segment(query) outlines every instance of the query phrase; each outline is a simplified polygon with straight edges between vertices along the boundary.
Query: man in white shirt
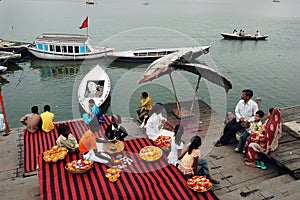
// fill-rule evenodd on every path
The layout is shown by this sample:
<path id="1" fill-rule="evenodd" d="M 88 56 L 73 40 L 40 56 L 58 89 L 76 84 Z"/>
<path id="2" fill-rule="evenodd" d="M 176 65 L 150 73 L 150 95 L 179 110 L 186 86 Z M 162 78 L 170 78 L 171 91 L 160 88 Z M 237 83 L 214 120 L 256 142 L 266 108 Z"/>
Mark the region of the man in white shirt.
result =
<path id="1" fill-rule="evenodd" d="M 147 122 L 146 127 L 146 133 L 149 139 L 154 140 L 160 135 L 169 136 L 174 136 L 174 132 L 163 129 L 164 124 L 168 125 L 169 126 L 173 129 L 174 129 L 174 125 L 165 118 L 162 116 L 163 106 L 159 103 L 157 103 L 157 104 L 153 106 L 151 112 L 150 110 L 150 115 L 151 115 Z"/>
<path id="2" fill-rule="evenodd" d="M 235 118 L 228 122 L 224 129 L 223 134 L 220 139 L 219 139 L 215 145 L 217 147 L 228 144 L 230 140 L 234 137 L 237 131 L 241 130 L 245 130 L 244 125 L 242 124 L 247 124 L 246 122 L 252 117 L 253 117 L 258 110 L 258 106 L 256 102 L 251 99 L 253 95 L 253 91 L 248 89 L 246 89 L 242 91 L 241 99 L 236 106 L 235 111 Z"/>

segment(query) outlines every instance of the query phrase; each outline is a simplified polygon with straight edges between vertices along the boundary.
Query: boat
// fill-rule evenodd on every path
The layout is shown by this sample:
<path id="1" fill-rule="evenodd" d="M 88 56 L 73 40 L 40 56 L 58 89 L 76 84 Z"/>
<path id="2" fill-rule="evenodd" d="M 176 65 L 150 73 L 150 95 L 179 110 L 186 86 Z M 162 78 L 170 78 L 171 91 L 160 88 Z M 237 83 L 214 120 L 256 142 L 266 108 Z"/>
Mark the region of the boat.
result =
<path id="1" fill-rule="evenodd" d="M 269 35 L 265 35 L 249 34 L 241 35 L 234 33 L 236 34 L 232 33 L 220 33 L 224 38 L 225 39 L 229 39 L 244 40 L 265 40 L 268 36 Z"/>
<path id="2" fill-rule="evenodd" d="M 100 106 L 105 103 L 105 102 L 108 98 L 110 93 L 111 85 L 110 79 L 108 75 L 103 68 L 98 65 L 95 66 L 97 67 L 95 67 L 88 72 L 81 81 L 78 88 L 78 95 L 79 103 L 84 110 L 88 113 L 90 112 L 88 100 L 93 99 L 98 107 L 102 107 Z"/>
<path id="3" fill-rule="evenodd" d="M 94 1 L 92 0 L 86 0 L 86 4 L 94 4 Z"/>
<path id="4" fill-rule="evenodd" d="M 150 63 L 164 56 L 171 54 L 175 52 L 184 51 L 192 51 L 192 58 L 194 59 L 202 55 L 202 54 L 206 54 L 208 53 L 211 46 L 200 46 L 196 47 L 192 47 L 172 48 L 167 48 L 153 49 L 155 48 L 137 49 L 133 50 L 118 52 L 113 52 L 106 55 L 115 62 L 126 62 L 145 63 Z"/>
<path id="5" fill-rule="evenodd" d="M 5 51 L 17 53 L 21 53 L 22 55 L 26 55 L 28 54 L 27 47 L 31 44 L 29 43 L 15 41 L 12 41 L 0 39 L 0 51 Z"/>
<path id="6" fill-rule="evenodd" d="M 8 69 L 6 68 L 8 67 L 3 66 L 0 65 L 0 74 L 1 74 Z"/>
<path id="7" fill-rule="evenodd" d="M 4 62 L 13 60 L 17 60 L 17 59 L 21 58 L 21 54 L 14 53 L 12 52 L 0 51 L 0 62 Z"/>
<path id="8" fill-rule="evenodd" d="M 68 34 L 48 33 L 44 33 L 35 39 L 34 43 L 27 47 L 29 52 L 33 55 L 41 59 L 56 60 L 75 60 L 94 59 L 102 57 L 114 49 L 106 47 L 99 47 L 91 46 L 89 42 L 89 36 L 80 34 Z"/>

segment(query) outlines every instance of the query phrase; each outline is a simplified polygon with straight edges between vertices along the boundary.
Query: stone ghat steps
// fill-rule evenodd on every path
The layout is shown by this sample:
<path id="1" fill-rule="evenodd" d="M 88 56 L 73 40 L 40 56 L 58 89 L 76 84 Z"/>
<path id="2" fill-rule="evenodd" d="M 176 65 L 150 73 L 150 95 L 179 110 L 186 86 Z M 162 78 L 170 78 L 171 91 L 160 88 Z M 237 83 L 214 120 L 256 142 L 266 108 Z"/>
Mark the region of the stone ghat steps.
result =
<path id="1" fill-rule="evenodd" d="M 242 187 L 230 192 L 218 196 L 220 199 L 225 200 L 241 199 L 246 200 L 263 200 L 276 199 L 280 200 L 285 199 L 293 200 L 300 199 L 300 189 L 299 191 L 300 184 L 300 180 L 296 180 L 288 174 L 279 176 L 259 182 L 253 183 L 248 186 Z"/>

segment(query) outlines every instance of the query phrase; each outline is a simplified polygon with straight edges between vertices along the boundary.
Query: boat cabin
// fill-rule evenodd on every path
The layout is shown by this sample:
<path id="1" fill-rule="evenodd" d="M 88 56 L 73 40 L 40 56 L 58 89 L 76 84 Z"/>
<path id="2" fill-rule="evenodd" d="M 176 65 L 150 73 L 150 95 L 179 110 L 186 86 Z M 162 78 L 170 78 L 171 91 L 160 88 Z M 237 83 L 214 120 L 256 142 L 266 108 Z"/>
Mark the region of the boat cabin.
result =
<path id="1" fill-rule="evenodd" d="M 36 38 L 35 42 L 36 48 L 40 51 L 68 54 L 82 54 L 87 53 L 92 51 L 88 41 L 88 37 L 87 35 L 75 34 L 61 34 L 43 33 L 40 37 Z"/>

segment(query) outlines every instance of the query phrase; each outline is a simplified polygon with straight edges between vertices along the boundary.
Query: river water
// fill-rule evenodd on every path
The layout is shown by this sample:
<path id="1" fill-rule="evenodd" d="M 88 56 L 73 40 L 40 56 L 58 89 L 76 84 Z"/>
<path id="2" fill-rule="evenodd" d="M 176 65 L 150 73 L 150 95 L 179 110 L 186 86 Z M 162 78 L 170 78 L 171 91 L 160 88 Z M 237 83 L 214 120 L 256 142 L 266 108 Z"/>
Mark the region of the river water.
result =
<path id="1" fill-rule="evenodd" d="M 86 34 L 87 29 L 78 29 L 85 17 L 89 15 L 89 27 L 88 32 L 91 36 L 91 44 L 96 45 L 106 45 L 112 47 L 117 51 L 148 47 L 174 47 L 204 45 L 211 45 L 210 53 L 202 56 L 195 61 L 213 68 L 223 74 L 231 80 L 233 87 L 227 94 L 219 87 L 202 80 L 200 86 L 198 97 L 211 105 L 214 109 L 223 113 L 233 110 L 236 103 L 240 98 L 241 90 L 245 88 L 253 89 L 255 98 L 260 97 L 262 101 L 262 109 L 266 111 L 270 107 L 285 107 L 299 104 L 300 87 L 299 72 L 299 64 L 300 44 L 299 40 L 300 20 L 300 0 L 283 0 L 278 3 L 267 0 L 145 0 L 95 0 L 96 5 L 86 5 L 84 0 L 1 0 L 0 5 L 0 38 L 27 42 L 31 42 L 43 32 L 76 33 Z M 108 112 L 135 117 L 135 111 L 139 103 L 139 96 L 142 91 L 148 91 L 154 102 L 166 103 L 175 101 L 169 77 L 165 76 L 146 84 L 136 84 L 147 65 L 134 66 L 127 64 L 118 64 L 110 65 L 111 61 L 107 58 L 90 61 L 76 62 L 54 61 L 46 61 L 29 57 L 11 67 L 3 76 L 1 84 L 5 107 L 10 127 L 17 127 L 21 126 L 19 119 L 26 113 L 30 112 L 30 107 L 34 105 L 39 106 L 41 112 L 44 105 L 49 104 L 55 114 L 55 121 L 66 120 L 80 117 L 77 95 L 77 85 L 85 73 L 97 64 L 105 68 L 112 81 L 112 101 Z M 172 73 L 176 90 L 180 101 L 191 100 L 197 80 L 195 75 L 177 71 Z M 262 34 L 268 34 L 269 38 L 265 41 L 239 41 L 225 40 L 221 37 L 220 32 L 230 32 L 234 29 L 242 29 L 249 33 L 255 33 L 257 29 Z"/>

